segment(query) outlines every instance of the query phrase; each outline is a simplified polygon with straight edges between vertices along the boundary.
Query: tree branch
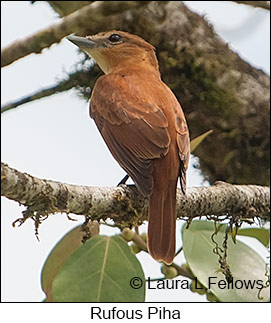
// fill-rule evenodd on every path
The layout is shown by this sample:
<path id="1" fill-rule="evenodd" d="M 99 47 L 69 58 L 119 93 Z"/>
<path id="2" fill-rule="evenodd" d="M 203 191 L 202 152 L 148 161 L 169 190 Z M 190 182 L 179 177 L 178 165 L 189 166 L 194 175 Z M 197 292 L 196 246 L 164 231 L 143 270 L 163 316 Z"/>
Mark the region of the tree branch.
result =
<path id="1" fill-rule="evenodd" d="M 1 113 L 5 112 L 27 103 L 55 94 L 63 92 L 69 90 L 73 88 L 79 88 L 81 95 L 88 88 L 92 88 L 97 78 L 101 73 L 100 69 L 95 65 L 89 70 L 80 70 L 69 74 L 67 79 L 63 79 L 57 84 L 43 89 L 32 94 L 26 96 L 17 100 L 6 104 L 1 107 Z M 84 87 L 84 89 L 81 88 Z"/>
<path id="2" fill-rule="evenodd" d="M 95 1 L 47 1 L 49 4 L 61 17 L 66 16 L 79 9 Z"/>
<path id="3" fill-rule="evenodd" d="M 92 187 L 73 185 L 37 178 L 25 173 L 22 173 L 2 163 L 1 168 L 2 190 L 1 195 L 27 206 L 27 211 L 24 211 L 24 218 L 23 222 L 29 217 L 38 217 L 42 218 L 54 213 L 62 212 L 86 216 L 92 220 L 105 220 L 110 217 L 119 227 L 127 227 L 140 224 L 147 219 L 148 199 L 141 196 L 137 190 L 133 185 L 117 187 Z M 183 195 L 179 189 L 177 193 L 177 217 L 183 219 L 187 219 L 191 220 L 195 217 L 208 216 L 221 220 L 228 218 L 240 221 L 253 220 L 255 216 L 269 222 L 270 196 L 269 188 L 255 185 L 233 185 L 222 182 L 218 182 L 216 185 L 209 187 L 203 187 L 189 188 L 186 196 Z"/>
<path id="4" fill-rule="evenodd" d="M 156 47 L 162 77 L 176 95 L 184 110 L 192 136 L 196 137 L 212 128 L 214 134 L 196 149 L 195 154 L 200 160 L 200 167 L 206 179 L 212 183 L 218 179 L 228 182 L 242 184 L 249 183 L 265 185 L 269 185 L 270 120 L 269 110 L 270 94 L 270 77 L 262 71 L 251 66 L 243 60 L 235 53 L 217 36 L 212 27 L 204 18 L 191 11 L 180 1 L 151 1 L 148 5 L 124 12 L 111 20 L 107 18 L 103 20 L 104 25 L 98 30 L 92 27 L 84 29 L 84 34 L 93 34 L 97 31 L 116 29 L 122 29 L 141 36 Z M 82 93 L 86 98 L 89 84 L 81 84 Z M 216 152 L 216 159 L 210 152 Z"/>
<path id="5" fill-rule="evenodd" d="M 217 179 L 228 182 L 241 184 L 248 183 L 269 185 L 270 173 L 269 169 L 270 141 L 270 116 L 269 112 L 270 92 L 270 78 L 262 71 L 249 65 L 230 49 L 215 33 L 211 25 L 202 17 L 191 11 L 180 1 L 150 1 L 147 6 L 138 7 L 134 10 L 123 11 L 122 4 L 127 2 L 119 2 L 119 7 L 114 0 L 114 15 L 110 16 L 105 12 L 109 2 L 96 2 L 92 4 L 95 10 L 101 14 L 94 19 L 77 19 L 82 23 L 78 26 L 84 35 L 93 34 L 99 31 L 115 29 L 122 29 L 141 36 L 154 45 L 157 49 L 162 78 L 174 92 L 181 103 L 185 113 L 192 136 L 196 137 L 212 128 L 214 134 L 196 149 L 195 154 L 200 160 L 200 167 L 206 179 L 212 183 Z M 81 87 L 83 96 L 87 96 L 90 85 L 84 83 Z M 89 6 L 85 6 L 71 15 L 76 15 Z M 76 32 L 77 28 L 71 26 L 72 32 Z M 215 152 L 215 157 L 209 152 Z M 128 3 L 137 3 L 136 0 Z M 98 9 L 94 6 L 98 3 Z"/>
<path id="6" fill-rule="evenodd" d="M 15 108 L 26 103 L 28 103 L 39 99 L 44 98 L 53 94 L 59 93 L 59 92 L 68 90 L 66 88 L 62 88 L 62 90 L 60 90 L 60 88 L 59 84 L 49 87 L 45 88 L 35 93 L 28 95 L 13 102 L 8 103 L 1 107 L 1 113 L 2 113 Z"/>
<path id="7" fill-rule="evenodd" d="M 136 8 L 146 4 L 149 1 L 96 1 L 67 16 L 61 19 L 60 22 L 54 24 L 26 38 L 19 40 L 1 50 L 1 67 L 7 66 L 15 61 L 32 53 L 40 53 L 42 49 L 50 47 L 52 44 L 60 42 L 62 38 L 72 33 L 78 33 L 88 26 L 92 26 L 95 30 L 103 29 L 104 21 L 108 16 L 125 11 L 132 8 Z"/>
<path id="8" fill-rule="evenodd" d="M 255 8 L 261 8 L 265 9 L 270 10 L 270 1 L 232 1 L 240 4 L 243 4 L 251 6 Z"/>

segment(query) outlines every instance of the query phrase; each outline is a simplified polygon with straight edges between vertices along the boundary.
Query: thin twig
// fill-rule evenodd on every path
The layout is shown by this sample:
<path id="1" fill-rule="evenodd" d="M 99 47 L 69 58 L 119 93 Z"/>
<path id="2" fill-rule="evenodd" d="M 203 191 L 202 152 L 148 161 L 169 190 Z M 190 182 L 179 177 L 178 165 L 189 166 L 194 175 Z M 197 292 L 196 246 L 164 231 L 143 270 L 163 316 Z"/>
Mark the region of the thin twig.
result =
<path id="1" fill-rule="evenodd" d="M 57 84 L 47 88 L 42 89 L 42 90 L 26 96 L 15 101 L 7 104 L 1 107 L 1 113 L 2 113 L 15 108 L 21 105 L 49 96 L 62 91 L 66 91 L 66 89 L 64 89 L 60 90 L 61 86 L 62 85 Z"/>
<path id="2" fill-rule="evenodd" d="M 176 252 L 175 257 L 181 252 L 182 252 L 183 248 L 184 247 L 180 247 L 180 249 Z"/>
<path id="3" fill-rule="evenodd" d="M 1 107 L 1 113 L 5 112 L 12 109 L 16 108 L 24 104 L 53 95 L 59 93 L 70 90 L 74 87 L 79 86 L 81 88 L 84 86 L 92 88 L 95 81 L 98 75 L 101 74 L 100 70 L 95 66 L 89 70 L 81 69 L 68 75 L 68 78 L 60 81 L 58 84 L 50 86 L 50 87 L 42 89 L 41 90 L 14 101 L 10 103 L 6 104 Z"/>

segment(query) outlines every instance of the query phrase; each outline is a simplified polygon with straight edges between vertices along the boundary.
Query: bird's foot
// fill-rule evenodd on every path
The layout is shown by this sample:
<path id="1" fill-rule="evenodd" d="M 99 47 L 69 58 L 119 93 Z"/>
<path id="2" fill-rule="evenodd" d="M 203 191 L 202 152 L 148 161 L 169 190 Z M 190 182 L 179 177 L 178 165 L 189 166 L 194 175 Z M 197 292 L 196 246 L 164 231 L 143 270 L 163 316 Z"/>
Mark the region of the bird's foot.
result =
<path id="1" fill-rule="evenodd" d="M 129 175 L 125 175 L 124 178 L 116 185 L 118 186 L 126 184 L 127 179 L 128 181 Z"/>

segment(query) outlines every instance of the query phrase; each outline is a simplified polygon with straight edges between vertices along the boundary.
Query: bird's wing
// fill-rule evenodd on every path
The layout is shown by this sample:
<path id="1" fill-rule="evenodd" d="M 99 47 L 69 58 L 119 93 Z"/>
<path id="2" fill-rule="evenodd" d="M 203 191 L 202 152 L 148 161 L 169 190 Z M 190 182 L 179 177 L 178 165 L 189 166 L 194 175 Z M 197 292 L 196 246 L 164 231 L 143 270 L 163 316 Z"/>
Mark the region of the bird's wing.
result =
<path id="1" fill-rule="evenodd" d="M 174 125 L 174 129 L 176 129 L 176 138 L 180 163 L 179 174 L 181 187 L 184 194 L 186 193 L 186 173 L 188 166 L 189 162 L 190 150 L 190 141 L 189 132 L 185 117 L 182 109 L 178 101 L 166 84 L 164 84 L 165 94 L 169 101 L 167 105 L 174 109 L 173 114 L 175 116 Z"/>
<path id="2" fill-rule="evenodd" d="M 141 89 L 137 89 L 133 92 L 127 82 L 121 75 L 113 74 L 100 77 L 94 87 L 90 105 L 90 115 L 94 120 L 113 156 L 134 181 L 142 193 L 147 196 L 151 194 L 153 186 L 151 159 L 159 158 L 167 154 L 170 142 L 170 138 L 167 130 L 168 124 L 166 117 L 156 102 L 151 102 L 147 95 L 146 86 Z"/>

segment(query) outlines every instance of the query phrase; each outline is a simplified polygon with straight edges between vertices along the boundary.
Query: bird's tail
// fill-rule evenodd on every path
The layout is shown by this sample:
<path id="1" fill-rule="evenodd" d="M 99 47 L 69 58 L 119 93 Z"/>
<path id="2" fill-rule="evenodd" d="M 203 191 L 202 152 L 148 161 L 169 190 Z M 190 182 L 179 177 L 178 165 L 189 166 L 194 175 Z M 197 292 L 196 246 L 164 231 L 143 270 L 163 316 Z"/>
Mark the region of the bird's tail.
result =
<path id="1" fill-rule="evenodd" d="M 148 248 L 149 252 L 154 259 L 165 262 L 167 264 L 172 264 L 175 254 L 176 218 L 176 192 L 177 180 L 168 180 L 166 185 L 162 187 L 154 185 L 153 191 L 149 201 L 148 237 Z"/>

